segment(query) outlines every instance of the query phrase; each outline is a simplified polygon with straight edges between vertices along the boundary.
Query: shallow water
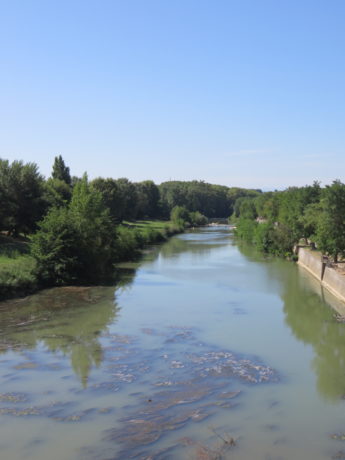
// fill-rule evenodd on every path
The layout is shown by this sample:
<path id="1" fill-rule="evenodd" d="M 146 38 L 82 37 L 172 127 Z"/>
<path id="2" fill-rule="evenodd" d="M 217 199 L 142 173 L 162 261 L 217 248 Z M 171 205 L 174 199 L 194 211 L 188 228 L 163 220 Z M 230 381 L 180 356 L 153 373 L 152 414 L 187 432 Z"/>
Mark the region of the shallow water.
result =
<path id="1" fill-rule="evenodd" d="M 121 265 L 122 278 L 117 288 L 103 287 L 54 288 L 24 299 L 0 304 L 0 458 L 5 460 L 138 459 L 201 459 L 270 460 L 287 459 L 320 460 L 345 457 L 345 328 L 345 324 L 338 322 L 332 306 L 343 314 L 344 308 L 306 272 L 291 262 L 261 256 L 251 247 L 236 245 L 229 227 L 215 227 L 196 230 L 173 238 L 163 245 L 149 250 L 139 264 Z"/>

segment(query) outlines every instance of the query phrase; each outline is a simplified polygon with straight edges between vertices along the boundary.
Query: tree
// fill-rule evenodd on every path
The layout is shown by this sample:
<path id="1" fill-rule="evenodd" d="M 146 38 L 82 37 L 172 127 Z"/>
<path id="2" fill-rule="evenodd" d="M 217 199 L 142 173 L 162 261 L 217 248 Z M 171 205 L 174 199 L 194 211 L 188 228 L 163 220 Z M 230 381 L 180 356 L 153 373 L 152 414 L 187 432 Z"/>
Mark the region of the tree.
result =
<path id="1" fill-rule="evenodd" d="M 48 178 L 44 185 L 44 197 L 47 203 L 47 207 L 55 207 L 66 206 L 69 202 L 71 198 L 72 194 L 72 190 L 70 186 L 65 182 L 59 179 Z"/>
<path id="2" fill-rule="evenodd" d="M 37 165 L 34 163 L 29 163 L 25 164 L 21 161 L 14 161 L 10 164 L 7 160 L 0 160 L 0 196 L 1 204 L 0 219 L 1 229 L 6 230 L 12 235 L 16 236 L 21 232 L 25 234 L 32 232 L 36 227 L 36 222 L 41 219 L 44 212 L 43 187 L 44 182 L 43 177 L 39 174 Z"/>
<path id="3" fill-rule="evenodd" d="M 93 188 L 101 193 L 104 203 L 109 210 L 111 215 L 115 222 L 119 223 L 125 220 L 131 220 L 137 218 L 138 202 L 138 193 L 136 185 L 131 182 L 126 178 L 121 178 L 116 180 L 111 178 L 104 179 L 99 177 L 93 180 L 92 183 Z"/>
<path id="4" fill-rule="evenodd" d="M 121 202 L 121 198 L 116 181 L 115 179 L 109 178 L 105 179 L 100 177 L 95 179 L 91 183 L 92 187 L 99 192 L 102 196 L 103 201 L 105 205 L 109 210 L 111 216 L 115 222 L 120 222 L 122 218 L 124 204 Z"/>
<path id="5" fill-rule="evenodd" d="M 308 222 L 303 217 L 309 204 L 310 205 L 319 202 L 321 189 L 318 182 L 314 182 L 313 186 L 295 187 L 291 187 L 284 191 L 278 194 L 279 202 L 279 210 L 278 221 L 284 224 L 289 228 L 296 243 L 298 242 L 300 238 L 308 238 L 310 235 L 310 227 Z"/>
<path id="6" fill-rule="evenodd" d="M 61 285 L 71 283 L 77 283 L 79 274 L 82 270 L 79 240 L 80 234 L 73 220 L 69 208 L 51 208 L 39 226 L 39 230 L 32 236 L 31 253 L 36 261 L 37 265 L 36 269 L 38 278 L 43 285 Z"/>
<path id="7" fill-rule="evenodd" d="M 320 250 L 332 256 L 335 262 L 337 262 L 339 254 L 343 254 L 345 251 L 345 185 L 339 180 L 335 180 L 331 186 L 326 186 L 323 192 L 321 202 L 321 211 L 316 230 L 316 241 Z"/>
<path id="8" fill-rule="evenodd" d="M 200 226 L 205 225 L 208 223 L 208 219 L 198 211 L 194 211 L 189 213 L 189 220 L 192 226 Z"/>
<path id="9" fill-rule="evenodd" d="M 130 181 L 126 178 L 120 178 L 115 181 L 117 186 L 118 194 L 118 203 L 121 204 L 121 209 L 119 213 L 119 220 L 134 220 L 137 216 L 138 196 L 136 186 Z"/>
<path id="10" fill-rule="evenodd" d="M 184 206 L 190 211 L 197 211 L 208 217 L 229 217 L 232 213 L 235 200 L 241 196 L 248 196 L 253 197 L 258 195 L 259 191 L 243 189 L 231 189 L 225 186 L 210 184 L 203 181 L 194 181 L 185 182 L 181 181 L 171 181 L 160 184 L 159 188 L 161 200 L 161 208 L 167 217 L 170 211 L 176 206 Z"/>
<path id="11" fill-rule="evenodd" d="M 101 194 L 92 187 L 88 182 L 86 174 L 81 181 L 77 183 L 73 191 L 71 202 L 68 207 L 52 208 L 39 225 L 39 229 L 32 239 L 32 253 L 37 263 L 37 274 L 42 283 L 49 285 L 86 282 L 87 283 L 97 282 L 112 273 L 113 264 L 116 258 L 116 233 L 108 211 L 104 205 Z"/>
<path id="12" fill-rule="evenodd" d="M 170 217 L 171 221 L 175 222 L 176 223 L 182 222 L 184 223 L 189 222 L 189 212 L 185 207 L 181 206 L 176 206 L 172 209 Z"/>
<path id="13" fill-rule="evenodd" d="M 138 201 L 137 210 L 137 218 L 154 218 L 158 217 L 159 211 L 159 202 L 160 196 L 158 187 L 151 180 L 147 180 L 136 184 Z"/>
<path id="14" fill-rule="evenodd" d="M 56 157 L 55 156 L 52 172 L 52 178 L 54 179 L 58 179 L 64 181 L 66 184 L 71 185 L 71 179 L 69 167 L 66 166 L 64 161 L 61 155 Z"/>
<path id="15" fill-rule="evenodd" d="M 253 198 L 246 196 L 242 196 L 236 200 L 234 207 L 234 213 L 236 217 L 239 217 L 247 219 L 255 219 L 257 216 L 255 204 Z"/>
<path id="16" fill-rule="evenodd" d="M 72 219 L 76 226 L 80 236 L 79 243 L 81 250 L 80 258 L 83 266 L 80 276 L 81 279 L 93 281 L 105 277 L 112 269 L 116 254 L 116 231 L 108 210 L 105 206 L 101 194 L 88 183 L 87 175 L 85 174 L 80 182 L 77 183 L 73 191 L 71 202 L 69 207 Z"/>

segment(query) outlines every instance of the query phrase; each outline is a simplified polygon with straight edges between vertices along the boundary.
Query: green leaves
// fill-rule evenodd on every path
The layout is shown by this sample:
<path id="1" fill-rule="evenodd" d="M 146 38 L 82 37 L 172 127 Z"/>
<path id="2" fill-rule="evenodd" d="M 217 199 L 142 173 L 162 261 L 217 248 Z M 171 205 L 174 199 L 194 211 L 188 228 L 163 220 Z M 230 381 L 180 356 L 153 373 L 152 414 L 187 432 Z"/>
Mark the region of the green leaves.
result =
<path id="1" fill-rule="evenodd" d="M 337 262 L 338 254 L 345 254 L 345 185 L 338 180 L 335 180 L 331 186 L 327 186 L 323 191 L 321 202 L 321 210 L 317 224 L 316 239 L 319 248 L 324 252 L 330 254 Z"/>
<path id="2" fill-rule="evenodd" d="M 57 157 L 55 157 L 52 172 L 52 178 L 60 180 L 64 182 L 68 185 L 71 185 L 71 179 L 69 167 L 66 166 L 64 161 L 61 155 Z"/>
<path id="3" fill-rule="evenodd" d="M 69 207 L 52 208 L 40 224 L 39 231 L 32 237 L 32 254 L 37 263 L 37 272 L 41 281 L 46 284 L 65 284 L 86 282 L 90 283 L 99 281 L 112 272 L 113 263 L 116 257 L 116 234 L 110 216 L 103 203 L 101 194 L 90 186 L 86 174 L 81 181 L 75 186 Z"/>
<path id="4" fill-rule="evenodd" d="M 20 161 L 15 161 L 10 164 L 7 160 L 0 160 L 0 200 L 1 204 L 0 213 L 0 226 L 2 230 L 6 230 L 13 235 L 17 235 L 21 232 L 26 234 L 32 232 L 36 227 L 36 222 L 42 217 L 44 210 L 44 202 L 42 197 L 43 191 L 43 178 L 38 171 L 37 165 L 33 163 L 29 163 L 25 164 Z"/>

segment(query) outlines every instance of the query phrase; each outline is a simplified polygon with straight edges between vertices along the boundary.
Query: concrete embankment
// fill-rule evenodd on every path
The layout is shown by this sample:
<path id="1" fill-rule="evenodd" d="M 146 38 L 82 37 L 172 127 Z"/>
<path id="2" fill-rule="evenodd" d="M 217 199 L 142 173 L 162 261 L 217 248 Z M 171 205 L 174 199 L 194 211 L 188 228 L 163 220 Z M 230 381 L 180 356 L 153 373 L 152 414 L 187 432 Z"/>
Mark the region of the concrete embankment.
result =
<path id="1" fill-rule="evenodd" d="M 318 279 L 322 286 L 326 288 L 335 296 L 345 302 L 345 275 L 334 269 L 329 263 L 327 259 L 323 257 L 318 251 L 312 250 L 310 248 L 300 247 L 298 250 L 298 264 L 302 267 L 309 271 L 312 275 Z"/>

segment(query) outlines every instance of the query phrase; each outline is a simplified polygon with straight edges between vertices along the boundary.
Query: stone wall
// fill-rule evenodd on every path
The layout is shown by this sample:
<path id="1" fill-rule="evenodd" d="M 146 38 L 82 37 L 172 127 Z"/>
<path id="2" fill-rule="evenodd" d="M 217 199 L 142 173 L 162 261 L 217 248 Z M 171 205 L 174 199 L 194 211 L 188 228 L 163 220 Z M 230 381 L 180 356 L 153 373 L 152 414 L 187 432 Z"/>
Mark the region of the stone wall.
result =
<path id="1" fill-rule="evenodd" d="M 345 302 L 345 276 L 330 267 L 326 267 L 322 283 L 325 287 L 331 291 L 335 296 L 342 298 Z"/>
<path id="2" fill-rule="evenodd" d="M 345 276 L 335 270 L 334 268 L 327 266 L 326 262 L 318 251 L 314 251 L 307 248 L 300 247 L 298 250 L 298 264 L 307 270 L 320 281 L 321 285 L 326 288 L 334 295 L 343 301 L 345 301 Z"/>
<path id="3" fill-rule="evenodd" d="M 322 280 L 323 268 L 323 264 L 320 252 L 310 250 L 309 248 L 300 247 L 298 250 L 298 264 L 310 272 L 320 281 Z"/>

